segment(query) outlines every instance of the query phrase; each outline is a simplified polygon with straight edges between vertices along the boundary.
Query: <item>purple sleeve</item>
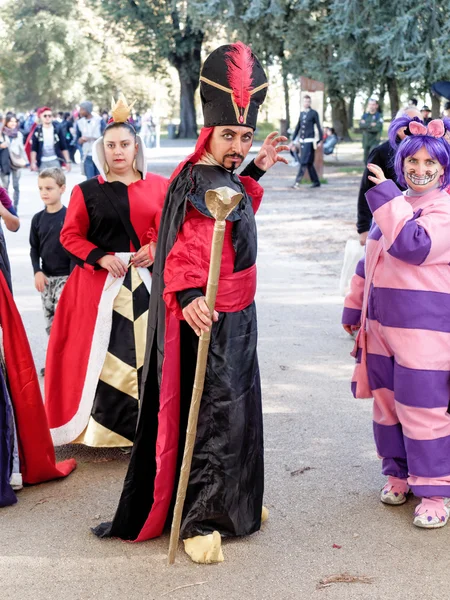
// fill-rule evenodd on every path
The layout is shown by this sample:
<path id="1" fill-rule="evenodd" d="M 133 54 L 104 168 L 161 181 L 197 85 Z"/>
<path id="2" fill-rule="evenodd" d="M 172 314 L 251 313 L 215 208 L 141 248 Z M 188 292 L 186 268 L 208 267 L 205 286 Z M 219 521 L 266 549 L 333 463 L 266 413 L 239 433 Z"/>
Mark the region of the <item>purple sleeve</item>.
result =
<path id="1" fill-rule="evenodd" d="M 392 180 L 386 180 L 368 190 L 365 195 L 372 214 L 381 207 L 395 198 L 403 196 L 402 192 Z"/>
<path id="2" fill-rule="evenodd" d="M 422 225 L 421 210 L 414 213 L 412 207 L 392 180 L 387 180 L 367 191 L 366 196 L 369 205 L 373 213 L 374 219 L 383 234 L 387 244 L 389 254 L 395 258 L 409 264 L 419 266 L 425 262 L 431 250 L 432 242 L 429 231 Z"/>
<path id="3" fill-rule="evenodd" d="M 361 324 L 361 317 L 362 311 L 358 309 L 348 308 L 350 307 L 344 307 L 342 315 L 341 323 L 345 325 L 353 325 L 355 326 Z"/>

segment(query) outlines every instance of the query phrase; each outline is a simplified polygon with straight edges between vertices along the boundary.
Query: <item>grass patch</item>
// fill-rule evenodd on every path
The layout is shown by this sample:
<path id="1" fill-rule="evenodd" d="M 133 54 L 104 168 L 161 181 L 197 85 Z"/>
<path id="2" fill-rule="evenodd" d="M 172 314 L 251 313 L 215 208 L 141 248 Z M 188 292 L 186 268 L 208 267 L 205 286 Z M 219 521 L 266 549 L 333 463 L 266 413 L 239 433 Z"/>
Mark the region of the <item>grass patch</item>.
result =
<path id="1" fill-rule="evenodd" d="M 319 180 L 321 184 L 328 184 L 328 180 L 326 178 L 320 177 Z M 311 181 L 306 181 L 305 179 L 301 179 L 303 180 L 299 183 L 302 185 L 311 185 Z"/>
<path id="2" fill-rule="evenodd" d="M 339 173 L 346 173 L 353 174 L 362 175 L 365 169 L 365 167 L 361 166 L 362 167 L 356 166 L 350 166 L 346 167 L 341 167 L 338 169 Z"/>
<path id="3" fill-rule="evenodd" d="M 273 123 L 261 122 L 260 124 L 259 122 L 255 131 L 254 140 L 257 141 L 264 141 L 268 134 L 274 131 L 279 131 L 279 124 L 277 128 Z"/>

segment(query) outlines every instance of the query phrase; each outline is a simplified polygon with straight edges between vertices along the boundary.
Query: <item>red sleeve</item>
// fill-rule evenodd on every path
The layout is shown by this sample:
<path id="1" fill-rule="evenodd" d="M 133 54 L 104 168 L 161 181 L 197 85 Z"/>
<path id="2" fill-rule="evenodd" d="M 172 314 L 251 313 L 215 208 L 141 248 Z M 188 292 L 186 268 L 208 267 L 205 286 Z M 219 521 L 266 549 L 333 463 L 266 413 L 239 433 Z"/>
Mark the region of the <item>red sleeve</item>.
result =
<path id="1" fill-rule="evenodd" d="M 107 254 L 88 240 L 87 235 L 89 228 L 89 217 L 81 188 L 77 185 L 73 190 L 62 230 L 61 229 L 60 240 L 64 248 L 77 259 L 76 263 L 89 270 L 93 270 L 98 260 Z"/>
<path id="2" fill-rule="evenodd" d="M 264 192 L 264 191 L 260 184 L 252 178 L 248 176 L 241 176 L 240 180 L 252 201 L 253 210 L 255 214 L 258 210 L 260 206 Z"/>
<path id="3" fill-rule="evenodd" d="M 166 260 L 164 275 L 165 289 L 163 293 L 164 301 L 171 312 L 179 319 L 183 319 L 182 311 L 178 302 L 176 293 L 189 288 L 205 288 L 207 283 L 209 264 L 209 257 L 214 227 L 214 220 L 203 215 L 194 209 L 187 213 L 186 219 L 174 245 Z"/>
<path id="4" fill-rule="evenodd" d="M 151 226 L 141 237 L 140 240 L 141 246 L 144 246 L 152 242 L 156 243 L 157 241 L 157 233 L 155 227 Z"/>
<path id="5" fill-rule="evenodd" d="M 153 193 L 153 201 L 155 206 L 155 210 L 153 222 L 149 229 L 141 236 L 140 241 L 141 245 L 143 246 L 152 242 L 156 243 L 163 209 L 167 192 L 169 185 L 169 181 L 163 177 L 153 175 L 151 180 L 154 187 L 158 189 L 158 192 Z"/>
<path id="6" fill-rule="evenodd" d="M 12 205 L 12 202 L 6 190 L 2 187 L 0 187 L 0 201 L 3 206 L 7 209 L 10 209 Z"/>

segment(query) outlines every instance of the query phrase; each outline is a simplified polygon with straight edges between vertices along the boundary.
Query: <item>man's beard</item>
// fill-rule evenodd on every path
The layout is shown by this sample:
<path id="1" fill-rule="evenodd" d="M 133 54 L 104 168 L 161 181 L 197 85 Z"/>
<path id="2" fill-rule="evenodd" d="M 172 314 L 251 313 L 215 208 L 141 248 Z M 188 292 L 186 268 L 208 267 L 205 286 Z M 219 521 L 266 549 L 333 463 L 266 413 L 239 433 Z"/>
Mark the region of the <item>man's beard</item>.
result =
<path id="1" fill-rule="evenodd" d="M 243 155 L 237 154 L 227 154 L 223 156 L 222 162 L 222 166 L 233 174 L 237 167 L 241 165 L 245 158 Z M 232 158 L 230 159 L 236 158 L 240 158 L 241 162 L 238 166 L 233 160 L 232 162 L 232 166 L 229 168 L 225 167 L 225 162 L 227 158 Z"/>

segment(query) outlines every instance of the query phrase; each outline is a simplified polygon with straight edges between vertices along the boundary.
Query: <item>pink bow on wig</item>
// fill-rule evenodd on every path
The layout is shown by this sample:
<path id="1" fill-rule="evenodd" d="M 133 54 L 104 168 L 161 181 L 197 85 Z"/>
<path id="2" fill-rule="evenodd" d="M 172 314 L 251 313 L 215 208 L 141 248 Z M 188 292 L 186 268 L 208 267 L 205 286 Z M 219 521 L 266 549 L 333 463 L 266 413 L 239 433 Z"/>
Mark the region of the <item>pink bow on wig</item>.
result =
<path id="1" fill-rule="evenodd" d="M 415 121 L 411 121 L 408 128 L 411 135 L 427 135 L 436 138 L 440 138 L 444 136 L 445 132 L 445 125 L 441 119 L 436 119 L 431 121 L 427 126 L 419 122 Z"/>

